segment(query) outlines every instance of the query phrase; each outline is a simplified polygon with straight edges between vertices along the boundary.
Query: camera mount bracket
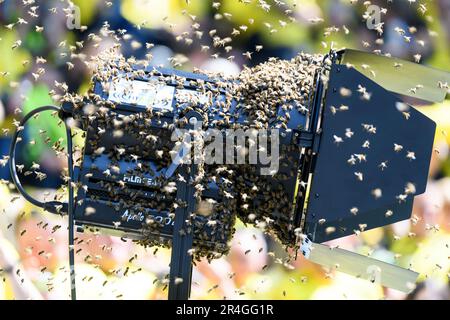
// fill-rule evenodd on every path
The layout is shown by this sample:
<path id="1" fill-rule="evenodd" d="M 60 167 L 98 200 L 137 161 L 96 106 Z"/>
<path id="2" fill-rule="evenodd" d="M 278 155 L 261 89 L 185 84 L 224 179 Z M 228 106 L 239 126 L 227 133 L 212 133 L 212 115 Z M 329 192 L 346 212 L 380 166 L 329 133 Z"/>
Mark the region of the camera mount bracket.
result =
<path id="1" fill-rule="evenodd" d="M 190 165 L 184 164 L 180 165 L 177 169 L 179 174 L 185 178 L 183 180 L 177 179 L 177 199 L 182 201 L 182 205 L 178 207 L 175 213 L 175 222 L 173 231 L 171 255 L 169 291 L 168 296 L 169 300 L 187 300 L 190 296 L 192 272 L 192 258 L 190 253 L 193 243 L 193 231 L 190 222 L 190 215 L 195 209 L 196 200 L 194 194 L 193 180 L 197 173 L 198 169 L 194 161 Z M 197 123 L 202 123 L 203 119 L 198 112 L 191 111 L 186 114 L 186 118 L 190 120 L 195 118 Z M 194 124 L 189 121 L 188 129 L 194 129 Z"/>

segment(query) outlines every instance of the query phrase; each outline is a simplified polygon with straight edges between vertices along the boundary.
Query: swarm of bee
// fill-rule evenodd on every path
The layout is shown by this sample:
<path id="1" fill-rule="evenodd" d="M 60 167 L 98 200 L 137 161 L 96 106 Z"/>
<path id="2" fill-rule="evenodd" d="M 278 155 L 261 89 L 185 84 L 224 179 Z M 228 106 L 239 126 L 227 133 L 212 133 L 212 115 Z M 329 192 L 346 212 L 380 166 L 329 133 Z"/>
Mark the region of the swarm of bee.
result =
<path id="1" fill-rule="evenodd" d="M 75 118 L 92 130 L 82 134 L 89 137 L 84 146 L 91 158 L 106 157 L 110 160 L 109 168 L 101 172 L 106 178 L 121 174 L 119 162 L 124 160 L 133 164 L 133 169 L 128 173 L 139 175 L 154 170 L 146 160 L 150 157 L 160 170 L 172 162 L 170 152 L 174 143 L 161 138 L 176 128 L 185 128 L 189 121 L 184 115 L 192 109 L 203 116 L 202 128 L 236 129 L 241 128 L 286 128 L 289 121 L 289 110 L 295 109 L 304 114 L 309 113 L 309 103 L 313 91 L 314 75 L 323 62 L 323 56 L 302 53 L 290 61 L 283 61 L 272 58 L 266 62 L 253 68 L 246 67 L 238 76 L 226 78 L 217 74 L 205 73 L 211 81 L 195 80 L 188 84 L 199 92 L 208 96 L 208 102 L 199 104 L 195 99 L 175 106 L 178 117 L 172 124 L 164 123 L 164 114 L 148 105 L 145 112 L 127 115 L 116 112 L 116 104 L 92 91 L 84 96 L 68 93 L 68 84 L 56 82 L 50 94 L 55 101 L 72 104 L 77 113 Z M 296 178 L 300 151 L 298 146 L 281 146 L 280 155 L 280 170 L 274 176 L 268 177 L 259 174 L 257 165 L 198 165 L 195 174 L 185 182 L 194 186 L 197 201 L 196 210 L 190 213 L 190 229 L 183 232 L 193 232 L 197 240 L 192 253 L 194 260 L 206 257 L 210 259 L 218 257 L 229 250 L 228 242 L 233 235 L 236 216 L 246 223 L 255 225 L 274 235 L 286 246 L 292 245 L 291 238 L 293 230 L 293 199 L 286 196 L 283 183 Z M 147 54 L 148 61 L 138 61 L 134 58 L 126 59 L 118 55 L 122 42 L 130 41 L 133 48 L 138 48 L 144 45 L 134 40 L 127 30 L 111 31 L 106 21 L 98 34 L 90 33 L 84 41 L 75 42 L 74 46 L 63 40 L 58 46 L 61 51 L 56 59 L 66 64 L 68 70 L 76 69 L 80 63 L 93 67 L 95 80 L 100 82 L 107 92 L 111 83 L 122 74 L 126 74 L 129 79 L 156 76 L 160 82 L 182 88 L 188 81 L 182 77 L 162 77 L 157 71 L 149 69 L 151 54 Z M 177 184 L 187 178 L 176 174 L 168 179 L 157 178 L 162 193 L 151 200 L 143 199 L 141 194 L 128 188 L 123 182 L 102 182 L 101 187 L 107 189 L 112 208 L 137 212 L 147 207 L 168 211 L 174 218 L 176 209 L 187 205 L 176 196 Z M 220 36 L 216 29 L 202 30 L 196 17 L 183 9 L 183 14 L 192 20 L 192 30 L 175 36 L 176 41 L 191 46 L 200 41 L 201 53 L 209 52 L 214 60 L 225 52 L 229 61 L 234 61 L 232 40 L 245 32 L 255 22 L 253 18 L 248 18 L 248 23 L 235 28 L 228 35 Z M 33 24 L 44 9 L 38 7 L 35 0 L 22 1 L 29 14 L 5 26 L 9 30 L 30 25 L 38 34 L 47 32 L 43 26 Z M 163 225 L 152 219 L 147 219 L 142 228 L 144 238 L 138 242 L 145 246 L 170 246 L 170 241 L 160 235 Z M 271 5 L 265 1 L 258 1 L 258 11 L 283 10 L 287 21 L 279 20 L 281 29 L 295 20 L 294 10 L 280 0 Z M 109 50 L 89 61 L 81 49 L 91 44 L 97 49 L 110 36 L 117 43 Z M 37 68 L 32 74 L 34 82 L 42 81 L 47 61 L 44 57 L 35 57 Z M 208 189 L 210 183 L 216 184 L 219 190 L 220 200 L 205 199 L 201 194 Z M 212 6 L 217 12 L 214 16 L 214 20 L 233 19 L 231 13 L 221 11 L 221 2 L 213 1 Z M 343 31 L 347 35 L 351 31 L 345 26 L 325 28 L 324 37 Z M 66 1 L 68 8 L 59 11 L 60 5 L 48 9 L 51 15 L 63 14 L 70 16 L 71 1 Z M 246 60 L 251 60 L 264 46 L 256 45 L 255 52 L 241 53 Z M 60 139 L 51 147 L 61 156 L 65 152 Z M 271 35 L 278 32 L 278 26 L 262 21 Z M 24 44 L 19 38 L 11 45 L 11 50 L 19 51 Z M 174 67 L 182 66 L 183 59 L 174 56 L 170 59 Z M 396 32 L 408 43 L 412 40 L 405 35 L 405 30 L 396 27 Z M 39 179 L 45 179 L 45 175 L 39 171 L 39 164 L 31 168 Z M 309 19 L 310 24 L 323 24 L 323 18 L 314 17 Z M 364 41 L 362 46 L 382 45 L 384 40 L 380 37 L 374 44 Z M 163 125 L 160 131 L 152 130 L 149 124 L 159 122 Z M 131 146 L 120 141 L 128 136 L 137 143 Z M 426 12 L 426 6 L 421 3 L 418 10 L 423 16 Z M 238 114 L 244 114 L 247 122 L 236 121 Z M 375 30 L 380 36 L 384 33 L 382 23 Z M 116 143 L 105 146 L 105 140 L 113 138 Z M 86 214 L 95 215 L 95 211 L 86 206 Z M 0 76 L 7 78 L 11 75 L 0 69 Z M 5 165 L 9 159 L 4 155 L 0 165 Z M 32 65 L 33 61 L 23 60 L 23 66 Z M 145 43 L 146 49 L 151 49 L 155 44 Z M 18 82 L 10 81 L 11 88 L 17 87 Z M 80 26 L 80 32 L 86 31 L 88 26 Z M 62 200 L 64 195 L 57 195 L 54 200 Z M 87 189 L 84 185 L 78 184 L 77 189 Z M 413 57 L 419 62 L 421 55 L 417 54 Z M 18 171 L 22 171 L 24 165 L 17 165 Z M 327 42 L 322 41 L 323 48 L 328 48 Z M 424 39 L 417 44 L 424 48 Z M 112 3 L 105 0 L 106 7 L 110 7 Z M 113 224 L 118 227 L 121 223 L 120 219 Z M 211 43 L 203 40 L 209 35 Z M 436 32 L 430 30 L 430 35 L 437 36 Z M 2 133 L 7 134 L 9 129 L 4 128 Z M 362 17 L 367 20 L 370 15 L 366 14 Z M 83 205 L 82 200 L 78 200 L 77 205 Z M 166 21 L 170 29 L 175 27 Z M 244 0 L 242 6 L 251 2 Z M 71 180 L 64 176 L 65 183 Z M 236 101 L 237 108 L 231 108 Z M 368 0 L 362 5 L 369 6 Z M 410 33 L 416 32 L 410 27 Z M 351 0 L 351 5 L 358 2 Z"/>
<path id="2" fill-rule="evenodd" d="M 173 124 L 164 117 L 164 111 L 148 105 L 143 112 L 127 115 L 116 112 L 116 103 L 91 91 L 84 98 L 66 94 L 62 99 L 62 103 L 71 103 L 79 119 L 88 130 L 84 156 L 90 155 L 93 164 L 96 157 L 108 156 L 110 166 L 101 173 L 107 180 L 99 182 L 101 188 L 108 190 L 107 200 L 116 211 L 142 212 L 147 208 L 166 212 L 173 219 L 178 208 L 187 206 L 186 202 L 177 197 L 177 183 L 186 183 L 193 186 L 197 203 L 196 210 L 190 213 L 189 230 L 182 231 L 194 233 L 194 260 L 202 257 L 215 258 L 229 251 L 228 241 L 232 238 L 236 216 L 246 223 L 255 225 L 274 235 L 286 245 L 292 245 L 292 238 L 294 213 L 293 200 L 284 190 L 285 183 L 297 178 L 301 149 L 294 145 L 281 145 L 281 169 L 269 178 L 260 174 L 258 166 L 247 164 L 217 164 L 209 165 L 197 164 L 195 175 L 189 179 L 178 174 L 168 178 L 160 176 L 156 179 L 161 192 L 154 198 L 150 200 L 143 196 L 139 190 L 127 190 L 127 185 L 115 177 L 121 173 L 119 162 L 124 160 L 134 164 L 132 170 L 128 169 L 126 174 L 141 176 L 155 173 L 147 161 L 151 159 L 159 171 L 170 164 L 174 142 L 166 139 L 173 130 L 186 128 L 188 120 L 185 116 L 190 110 L 202 115 L 201 129 L 213 128 L 228 129 L 268 129 L 273 128 L 288 129 L 289 111 L 295 108 L 302 114 L 307 114 L 312 92 L 314 74 L 321 67 L 323 56 L 302 53 L 290 61 L 272 59 L 253 68 L 247 68 L 236 77 L 223 78 L 218 74 L 207 73 L 208 80 L 193 80 L 172 75 L 164 76 L 156 69 L 145 69 L 145 62 L 118 56 L 111 50 L 97 57 L 93 81 L 101 84 L 104 92 L 108 92 L 118 79 L 125 77 L 129 80 L 156 78 L 160 84 L 173 85 L 182 90 L 187 84 L 209 99 L 201 103 L 193 97 L 187 100 L 175 96 L 176 101 Z M 138 241 L 141 245 L 150 246 L 157 245 L 170 246 L 170 242 L 160 235 L 163 225 L 148 217 L 143 224 L 143 239 Z M 219 199 L 203 198 L 203 191 L 207 191 L 213 183 L 219 190 Z M 244 116 L 244 120 L 238 121 L 238 116 Z M 116 221 L 115 226 L 120 226 L 121 221 Z M 124 141 L 133 141 L 132 146 Z M 92 171 L 99 170 L 93 165 Z M 247 143 L 256 143 L 250 139 Z M 155 129 L 154 124 L 161 124 Z M 112 182 L 106 182 L 110 177 Z"/>
<path id="3" fill-rule="evenodd" d="M 289 110 L 296 107 L 300 113 L 306 114 L 309 110 L 309 104 L 312 93 L 314 76 L 317 70 L 322 66 L 323 56 L 319 54 L 312 55 L 302 52 L 290 61 L 279 60 L 275 58 L 271 58 L 266 62 L 251 68 L 246 67 L 238 76 L 234 86 L 233 95 L 238 99 L 244 102 L 246 111 L 252 127 L 258 128 L 266 128 L 275 120 L 279 120 L 277 127 L 288 129 L 286 124 L 289 120 Z M 282 109 L 283 111 L 283 116 L 276 119 Z"/>

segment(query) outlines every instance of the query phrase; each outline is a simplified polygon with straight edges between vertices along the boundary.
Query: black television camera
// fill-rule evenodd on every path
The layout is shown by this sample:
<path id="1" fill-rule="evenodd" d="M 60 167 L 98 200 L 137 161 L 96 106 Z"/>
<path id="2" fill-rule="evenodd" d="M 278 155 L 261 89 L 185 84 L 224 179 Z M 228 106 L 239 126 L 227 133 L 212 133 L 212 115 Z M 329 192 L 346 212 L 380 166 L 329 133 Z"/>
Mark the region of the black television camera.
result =
<path id="1" fill-rule="evenodd" d="M 226 129 L 250 126 L 244 101 L 238 101 L 227 91 L 228 85 L 223 79 L 173 70 L 140 67 L 110 68 L 106 77 L 94 77 L 93 91 L 89 100 L 65 102 L 59 111 L 62 118 L 74 117 L 85 132 L 85 147 L 81 165 L 71 176 L 78 187 L 76 199 L 70 198 L 69 204 L 49 203 L 35 203 L 53 212 L 73 210 L 70 222 L 75 224 L 78 231 L 93 229 L 135 239 L 146 245 L 166 245 L 172 247 L 172 256 L 169 298 L 188 298 L 190 287 L 191 258 L 200 251 L 210 259 L 227 252 L 227 243 L 232 237 L 236 215 L 246 223 L 269 224 L 269 228 L 284 245 L 300 248 L 307 254 L 301 240 L 319 243 L 353 234 L 357 230 L 366 230 L 409 219 L 414 196 L 425 191 L 435 129 L 435 123 L 401 100 L 398 94 L 433 101 L 443 101 L 446 93 L 437 83 L 448 81 L 449 74 L 404 61 L 401 68 L 394 68 L 396 59 L 349 50 L 330 52 L 316 72 L 307 113 L 302 113 L 297 108 L 277 109 L 279 116 L 267 127 L 279 129 L 279 170 L 273 174 L 261 176 L 262 164 L 250 166 L 174 162 L 172 155 L 186 156 L 186 150 L 181 147 L 174 153 L 178 141 L 171 138 L 174 131 L 183 128 L 193 135 L 195 131 L 216 128 L 227 134 Z M 11 149 L 11 173 L 20 192 L 24 193 L 15 171 L 14 142 Z M 289 119 L 283 127 L 276 125 L 279 118 Z M 243 210 L 242 193 L 250 198 Z M 419 85 L 420 89 L 413 94 L 410 89 Z M 183 284 L 175 284 L 176 278 L 185 280 Z"/>

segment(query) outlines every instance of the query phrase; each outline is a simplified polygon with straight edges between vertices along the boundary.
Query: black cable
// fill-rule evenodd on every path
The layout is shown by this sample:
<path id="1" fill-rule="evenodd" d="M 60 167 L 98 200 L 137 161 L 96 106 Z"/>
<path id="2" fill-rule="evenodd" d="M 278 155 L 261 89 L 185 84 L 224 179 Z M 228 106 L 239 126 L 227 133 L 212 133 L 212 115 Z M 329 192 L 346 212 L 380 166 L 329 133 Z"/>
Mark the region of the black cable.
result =
<path id="1" fill-rule="evenodd" d="M 59 202 L 47 202 L 45 203 L 35 199 L 24 190 L 18 176 L 16 169 L 15 157 L 16 147 L 18 137 L 24 126 L 27 121 L 32 117 L 37 114 L 48 110 L 59 111 L 60 109 L 54 106 L 44 106 L 35 109 L 30 112 L 19 122 L 19 126 L 13 135 L 9 153 L 9 166 L 12 179 L 15 185 L 18 190 L 24 197 L 28 201 L 34 205 L 41 208 L 46 209 L 50 206 L 55 208 L 59 205 L 63 204 Z"/>
<path id="2" fill-rule="evenodd" d="M 24 126 L 30 118 L 42 112 L 51 110 L 61 112 L 60 108 L 53 106 L 44 106 L 35 109 L 25 115 L 23 119 L 19 122 L 19 128 L 14 132 L 9 152 L 9 166 L 11 175 L 13 182 L 21 195 L 28 201 L 34 205 L 52 213 L 68 212 L 68 234 L 70 274 L 71 292 L 71 299 L 75 300 L 76 298 L 74 260 L 74 219 L 73 214 L 74 192 L 72 184 L 74 175 L 73 170 L 72 139 L 71 131 L 68 125 L 64 122 L 66 129 L 67 138 L 68 166 L 69 180 L 68 187 L 69 199 L 68 203 L 64 203 L 56 201 L 42 202 L 34 198 L 26 192 L 21 183 L 17 173 L 15 159 L 16 147 L 18 138 Z"/>

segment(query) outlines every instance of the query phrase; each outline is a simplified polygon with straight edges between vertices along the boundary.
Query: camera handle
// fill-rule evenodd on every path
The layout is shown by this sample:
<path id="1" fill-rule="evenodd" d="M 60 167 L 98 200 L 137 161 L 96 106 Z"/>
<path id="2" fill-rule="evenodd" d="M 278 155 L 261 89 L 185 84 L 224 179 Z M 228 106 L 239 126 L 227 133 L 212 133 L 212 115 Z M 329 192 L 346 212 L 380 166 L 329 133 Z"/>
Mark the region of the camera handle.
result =
<path id="1" fill-rule="evenodd" d="M 74 263 L 74 219 L 73 215 L 74 199 L 74 192 L 72 184 L 74 175 L 73 171 L 72 138 L 70 127 L 66 124 L 65 120 L 68 116 L 67 112 L 55 106 L 43 106 L 33 110 L 24 116 L 24 117 L 19 123 L 18 129 L 14 132 L 9 152 L 9 167 L 12 180 L 20 194 L 28 201 L 34 205 L 52 213 L 58 214 L 67 213 L 68 215 L 68 238 L 69 256 L 70 272 L 71 294 L 71 299 L 76 300 L 75 276 Z M 58 116 L 63 120 L 66 129 L 67 141 L 68 165 L 69 179 L 68 184 L 69 202 L 65 203 L 57 201 L 42 202 L 34 198 L 26 192 L 21 183 L 17 173 L 15 159 L 16 147 L 20 133 L 30 118 L 42 112 L 51 110 L 57 112 Z"/>

